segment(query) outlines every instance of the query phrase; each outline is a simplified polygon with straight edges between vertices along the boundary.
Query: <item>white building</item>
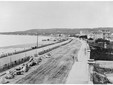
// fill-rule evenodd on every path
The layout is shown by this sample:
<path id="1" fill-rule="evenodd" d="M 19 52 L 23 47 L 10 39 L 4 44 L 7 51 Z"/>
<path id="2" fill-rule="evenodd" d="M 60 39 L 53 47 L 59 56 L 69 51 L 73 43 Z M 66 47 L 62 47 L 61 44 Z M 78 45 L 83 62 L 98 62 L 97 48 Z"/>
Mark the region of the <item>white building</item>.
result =
<path id="1" fill-rule="evenodd" d="M 80 35 L 87 35 L 88 38 L 94 38 L 92 39 L 103 38 L 109 40 L 111 38 L 111 34 L 109 30 L 99 30 L 97 31 L 90 31 L 92 32 L 86 31 L 80 31 Z"/>

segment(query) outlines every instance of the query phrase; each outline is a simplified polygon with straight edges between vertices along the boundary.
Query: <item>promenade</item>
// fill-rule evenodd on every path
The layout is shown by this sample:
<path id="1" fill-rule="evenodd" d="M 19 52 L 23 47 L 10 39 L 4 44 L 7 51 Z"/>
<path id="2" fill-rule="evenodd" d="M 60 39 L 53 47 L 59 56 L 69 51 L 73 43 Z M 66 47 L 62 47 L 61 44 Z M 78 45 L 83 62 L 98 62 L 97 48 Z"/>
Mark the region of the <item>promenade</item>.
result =
<path id="1" fill-rule="evenodd" d="M 88 64 L 88 61 L 90 54 L 87 50 L 89 49 L 88 45 L 85 41 L 81 40 L 80 41 L 82 44 L 80 49 L 78 53 L 78 61 L 79 62 L 75 61 L 74 65 L 73 65 L 71 70 L 68 76 L 67 81 L 66 83 L 69 84 L 88 84 L 89 80 Z"/>
<path id="2" fill-rule="evenodd" d="M 46 53 L 43 55 L 40 56 L 44 58 L 43 59 L 42 62 L 38 65 L 31 67 L 27 73 L 24 73 L 24 75 L 18 75 L 17 77 L 16 75 L 14 79 L 10 79 L 9 82 L 9 83 L 14 84 L 14 83 L 19 84 L 62 84 L 66 83 L 66 80 L 73 64 L 73 54 L 76 58 L 77 57 L 78 51 L 79 50 L 81 45 L 80 41 L 79 41 L 75 39 L 73 40 L 71 40 L 73 41 L 65 45 L 51 51 L 48 53 L 52 56 L 48 58 L 45 58 L 45 55 L 49 54 L 47 53 Z"/>
<path id="3" fill-rule="evenodd" d="M 29 51 L 25 52 L 24 52 L 17 54 L 6 57 L 0 59 L 0 66 L 4 65 L 4 64 L 10 63 L 12 61 L 19 60 L 17 59 L 25 58 L 27 56 L 35 56 L 33 55 L 44 50 L 46 50 L 53 47 L 58 46 L 65 43 L 71 41 L 69 40 L 62 42 L 53 44 L 48 46 L 42 47 L 43 48 L 33 49 Z M 8 63 L 6 63 L 6 62 L 7 62 Z"/>
<path id="4" fill-rule="evenodd" d="M 47 46 L 41 48 L 35 49 L 32 50 L 24 53 L 25 52 L 14 55 L 2 58 L 1 60 L 0 58 L 0 65 L 5 64 L 11 61 L 10 60 L 10 59 L 14 61 L 15 60 L 19 60 L 17 59 L 23 58 L 27 56 L 34 56 L 34 54 L 38 53 L 44 50 L 51 49 L 51 48 L 59 46 L 69 42 L 71 40 L 66 40 L 68 41 L 65 41 L 58 43 Z M 0 73 L 0 75 L 5 74 L 3 73 L 7 73 L 5 72 L 9 70 L 7 70 L 5 71 Z M 18 67 L 22 64 L 19 65 L 15 67 Z M 11 70 L 15 68 L 10 68 L 12 69 L 8 69 Z M 25 56 L 25 54 L 26 54 L 26 55 Z"/>
<path id="5" fill-rule="evenodd" d="M 51 51 L 42 55 L 41 56 L 43 60 L 42 61 L 39 65 L 34 66 L 30 68 L 28 72 L 24 73 L 24 75 L 21 75 L 15 76 L 15 78 L 8 80 L 10 84 L 15 84 L 13 83 L 20 84 L 88 84 L 89 80 L 88 64 L 87 60 L 88 61 L 90 54 L 87 50 L 90 49 L 85 41 L 74 38 L 71 42 L 65 45 Z M 61 43 L 59 43 L 48 47 L 50 48 L 56 46 L 58 46 L 67 42 L 69 42 L 70 41 L 66 41 Z M 51 57 L 45 58 L 49 52 L 50 56 Z M 39 49 L 36 51 L 39 52 Z M 43 49 L 44 51 L 44 48 Z M 40 50 L 41 52 L 41 49 Z"/>

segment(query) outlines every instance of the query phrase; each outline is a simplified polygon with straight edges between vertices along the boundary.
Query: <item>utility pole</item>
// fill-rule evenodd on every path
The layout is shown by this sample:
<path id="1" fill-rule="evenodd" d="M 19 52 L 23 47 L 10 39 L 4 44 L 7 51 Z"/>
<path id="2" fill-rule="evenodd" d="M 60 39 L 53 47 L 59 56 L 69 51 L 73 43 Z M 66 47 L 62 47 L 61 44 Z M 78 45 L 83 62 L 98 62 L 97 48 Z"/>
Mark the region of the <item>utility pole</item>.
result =
<path id="1" fill-rule="evenodd" d="M 37 34 L 37 48 L 38 46 L 38 32 Z"/>
<path id="2" fill-rule="evenodd" d="M 10 65 L 13 65 L 12 64 L 12 60 L 10 55 Z M 11 67 L 12 67 L 13 66 L 11 66 Z"/>
<path id="3" fill-rule="evenodd" d="M 37 49 L 38 47 L 38 33 L 36 34 L 37 36 L 37 40 L 36 47 Z M 36 53 L 36 54 L 33 56 L 38 57 L 38 52 L 36 48 Z"/>

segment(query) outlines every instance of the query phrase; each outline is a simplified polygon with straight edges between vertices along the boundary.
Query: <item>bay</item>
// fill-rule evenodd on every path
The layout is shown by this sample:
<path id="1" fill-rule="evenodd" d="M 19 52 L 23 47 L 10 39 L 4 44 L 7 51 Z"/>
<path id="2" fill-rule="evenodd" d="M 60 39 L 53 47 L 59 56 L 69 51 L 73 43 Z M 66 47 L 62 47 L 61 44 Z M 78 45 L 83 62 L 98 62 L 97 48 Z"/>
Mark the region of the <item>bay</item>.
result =
<path id="1" fill-rule="evenodd" d="M 37 40 L 37 36 L 23 35 L 0 35 L 0 55 L 6 53 L 14 52 L 16 50 L 17 51 L 29 48 L 35 46 L 36 46 Z M 52 43 L 52 41 L 50 42 L 42 42 L 43 39 L 50 39 L 54 37 L 48 36 L 40 36 L 42 35 L 38 36 L 38 41 L 39 45 L 48 44 L 48 43 Z"/>

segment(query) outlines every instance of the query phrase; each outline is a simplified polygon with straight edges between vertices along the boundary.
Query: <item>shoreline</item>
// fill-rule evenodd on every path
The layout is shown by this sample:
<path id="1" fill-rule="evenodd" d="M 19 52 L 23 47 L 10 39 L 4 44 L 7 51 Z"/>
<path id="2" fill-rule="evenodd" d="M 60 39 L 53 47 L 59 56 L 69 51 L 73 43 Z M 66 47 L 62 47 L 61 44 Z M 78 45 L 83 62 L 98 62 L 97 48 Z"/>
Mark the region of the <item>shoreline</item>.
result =
<path id="1" fill-rule="evenodd" d="M 25 48 L 32 47 L 37 45 L 37 43 L 25 43 L 27 44 L 22 44 L 12 45 L 0 47 L 0 49 L 6 49 L 9 48 L 7 49 L 12 48 Z M 54 41 L 43 41 L 39 42 L 39 47 L 41 45 L 45 45 L 46 44 L 56 42 Z"/>
<path id="2" fill-rule="evenodd" d="M 10 35 L 12 36 L 4 35 L 0 35 L 0 40 L 1 38 L 0 45 L 0 49 L 12 47 L 10 48 L 16 48 L 20 47 L 18 48 L 23 47 L 21 48 L 25 47 L 34 46 L 37 42 L 37 36 L 29 36 L 21 35 L 23 36 L 19 35 Z M 42 40 L 44 40 L 47 39 L 45 40 L 50 39 L 52 40 L 56 37 L 48 36 L 43 36 L 39 35 L 38 38 L 38 42 L 41 43 L 42 43 Z"/>
<path id="3" fill-rule="evenodd" d="M 0 52 L 1 50 L 0 54 L 1 56 L 4 52 L 4 54 L 17 51 L 20 51 L 24 49 L 29 49 L 36 46 L 36 44 L 34 43 L 30 44 L 26 44 L 14 45 L 2 47 L 0 47 Z M 41 41 L 43 42 L 39 42 L 39 46 L 42 46 L 48 44 L 54 43 L 54 41 Z"/>
<path id="4" fill-rule="evenodd" d="M 4 49 L 15 48 L 22 48 L 31 47 L 36 45 L 36 43 L 26 43 L 28 44 L 23 44 L 13 45 L 0 47 L 0 49 Z"/>

